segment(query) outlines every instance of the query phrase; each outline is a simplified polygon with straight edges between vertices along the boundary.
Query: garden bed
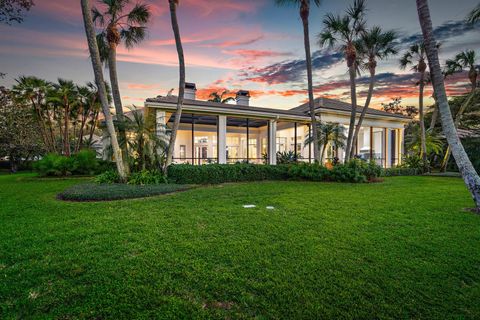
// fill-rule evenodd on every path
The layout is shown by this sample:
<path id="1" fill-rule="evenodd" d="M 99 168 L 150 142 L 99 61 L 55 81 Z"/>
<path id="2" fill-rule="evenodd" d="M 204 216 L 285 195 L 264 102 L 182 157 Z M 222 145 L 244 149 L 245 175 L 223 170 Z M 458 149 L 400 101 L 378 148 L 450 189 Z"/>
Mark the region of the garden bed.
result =
<path id="1" fill-rule="evenodd" d="M 154 196 L 182 191 L 192 188 L 188 185 L 170 184 L 142 185 L 114 184 L 103 184 L 85 183 L 83 184 L 78 184 L 70 187 L 57 195 L 57 199 L 68 201 L 106 201 L 126 199 L 141 198 Z"/>

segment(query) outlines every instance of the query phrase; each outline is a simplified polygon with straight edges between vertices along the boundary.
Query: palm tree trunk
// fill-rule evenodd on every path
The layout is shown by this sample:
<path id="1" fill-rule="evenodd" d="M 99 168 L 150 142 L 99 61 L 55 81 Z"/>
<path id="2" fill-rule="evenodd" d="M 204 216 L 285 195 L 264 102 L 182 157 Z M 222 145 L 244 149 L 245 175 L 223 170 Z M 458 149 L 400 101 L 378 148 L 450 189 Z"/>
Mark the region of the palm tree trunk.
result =
<path id="1" fill-rule="evenodd" d="M 356 89 L 356 67 L 354 62 L 349 67 L 350 83 L 351 99 L 352 107 L 349 127 L 347 139 L 347 144 L 345 156 L 345 161 L 349 161 L 350 157 L 350 152 L 349 152 L 354 144 L 353 141 L 353 134 L 355 126 L 356 118 L 356 108 L 357 104 Z"/>
<path id="2" fill-rule="evenodd" d="M 100 112 L 96 111 L 93 114 L 92 120 L 92 124 L 90 129 L 88 143 L 89 147 L 91 144 L 93 139 L 93 135 L 97 124 L 99 113 Z"/>
<path id="3" fill-rule="evenodd" d="M 55 153 L 56 151 L 56 141 L 54 132 L 53 127 L 52 121 L 52 117 L 49 111 L 48 110 L 48 106 L 46 111 L 47 115 L 47 121 L 50 137 L 51 145 L 51 149 L 50 151 Z"/>
<path id="4" fill-rule="evenodd" d="M 419 119 L 421 134 L 421 156 L 424 164 L 426 167 L 427 160 L 426 139 L 425 125 L 424 118 L 424 104 L 423 106 L 424 98 L 424 86 L 425 74 L 423 71 L 420 76 L 419 91 Z"/>
<path id="5" fill-rule="evenodd" d="M 164 173 L 172 162 L 172 161 L 176 138 L 181 118 L 182 111 L 184 98 L 185 80 L 185 66 L 184 55 L 178 22 L 176 12 L 176 4 L 175 0 L 169 0 L 170 7 L 171 21 L 173 31 L 175 39 L 176 46 L 179 62 L 179 92 L 177 105 L 174 122 L 171 134 L 168 148 L 167 157 L 165 164 Z"/>
<path id="6" fill-rule="evenodd" d="M 435 96 L 434 98 L 435 102 L 430 125 L 429 127 L 429 131 L 433 131 L 434 128 L 436 124 L 438 117 L 438 107 Z"/>
<path id="7" fill-rule="evenodd" d="M 127 142 L 123 109 L 120 91 L 119 87 L 117 70 L 116 51 L 117 46 L 115 43 L 111 43 L 109 47 L 108 62 L 109 75 L 111 84 L 113 101 L 114 103 L 116 115 L 118 134 L 120 143 L 125 169 L 128 175 L 129 168 L 127 164 L 128 155 L 127 146 Z"/>
<path id="8" fill-rule="evenodd" d="M 323 161 L 323 159 L 325 154 L 325 151 L 327 147 L 328 142 L 325 142 L 322 147 L 322 150 L 320 156 L 320 162 L 318 163 L 323 164 L 324 159 Z"/>
<path id="9" fill-rule="evenodd" d="M 317 119 L 316 119 L 314 99 L 313 88 L 313 84 L 312 65 L 310 43 L 309 32 L 309 28 L 308 15 L 304 18 L 302 17 L 304 36 L 304 43 L 306 56 L 307 72 L 308 85 L 309 107 L 311 120 L 312 124 L 313 144 L 313 149 L 314 159 L 320 163 L 322 160 L 319 154 L 319 146 L 318 142 L 319 138 L 318 133 Z"/>
<path id="10" fill-rule="evenodd" d="M 444 82 L 437 51 L 436 42 L 434 38 L 432 24 L 427 0 L 416 0 L 419 19 L 424 39 L 433 85 L 439 108 L 443 131 L 452 150 L 452 153 L 455 159 L 460 172 L 467 187 L 470 192 L 478 212 L 480 210 L 480 179 L 465 151 L 458 136 L 449 106 L 446 93 Z"/>
<path id="11" fill-rule="evenodd" d="M 464 112 L 466 109 L 470 104 L 475 94 L 475 87 L 473 87 L 471 92 L 470 94 L 466 100 L 461 106 L 459 110 L 456 115 L 454 123 L 455 124 L 455 128 L 458 128 L 459 125 Z M 447 149 L 443 158 L 440 170 L 443 172 L 445 172 L 447 168 L 451 155 L 451 150 L 450 146 L 447 146 Z"/>
<path id="12" fill-rule="evenodd" d="M 120 148 L 118 142 L 117 137 L 109 107 L 104 79 L 102 69 L 98 46 L 96 40 L 96 36 L 94 28 L 90 9 L 89 0 L 81 0 L 81 4 L 84 23 L 93 69 L 100 99 L 103 111 L 115 158 L 118 173 L 121 179 L 125 181 L 127 176 Z"/>
<path id="13" fill-rule="evenodd" d="M 370 77 L 369 88 L 366 101 L 361 113 L 359 120 L 355 128 L 355 132 L 354 132 L 352 140 L 352 144 L 350 148 L 350 158 L 354 158 L 353 157 L 355 153 L 355 142 L 358 138 L 359 132 L 360 130 L 367 111 L 372 98 L 375 81 L 375 70 L 371 70 L 370 73 Z"/>
<path id="14" fill-rule="evenodd" d="M 64 104 L 65 102 L 64 109 L 65 107 L 64 116 L 64 152 L 67 157 L 71 156 L 70 155 L 70 150 L 69 131 L 69 114 L 70 112 L 69 107 L 69 103 L 64 98 Z"/>

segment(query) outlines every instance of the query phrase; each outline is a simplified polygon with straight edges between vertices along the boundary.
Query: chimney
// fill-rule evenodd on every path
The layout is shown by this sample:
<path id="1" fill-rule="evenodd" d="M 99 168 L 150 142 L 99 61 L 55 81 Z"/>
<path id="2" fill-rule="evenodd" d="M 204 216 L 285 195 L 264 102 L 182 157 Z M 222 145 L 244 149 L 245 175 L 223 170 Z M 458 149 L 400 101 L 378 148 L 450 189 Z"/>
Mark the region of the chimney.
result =
<path id="1" fill-rule="evenodd" d="M 186 82 L 185 85 L 185 90 L 184 97 L 185 99 L 196 100 L 196 91 L 197 91 L 195 83 L 190 83 Z"/>
<path id="2" fill-rule="evenodd" d="M 237 105 L 248 106 L 249 106 L 249 104 L 250 96 L 249 91 L 243 90 L 239 90 L 236 94 L 236 99 Z"/>

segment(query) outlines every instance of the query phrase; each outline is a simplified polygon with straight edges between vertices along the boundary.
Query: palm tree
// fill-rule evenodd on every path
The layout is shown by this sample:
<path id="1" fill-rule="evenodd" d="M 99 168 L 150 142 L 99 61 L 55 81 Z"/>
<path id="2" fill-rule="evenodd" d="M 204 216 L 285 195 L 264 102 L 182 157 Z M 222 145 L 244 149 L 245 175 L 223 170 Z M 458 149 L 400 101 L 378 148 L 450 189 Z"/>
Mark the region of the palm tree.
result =
<path id="1" fill-rule="evenodd" d="M 417 8 L 425 45 L 425 49 L 428 59 L 435 95 L 437 99 L 439 111 L 442 123 L 443 131 L 451 148 L 452 152 L 464 181 L 472 196 L 478 212 L 480 212 L 480 179 L 462 145 L 457 133 L 450 109 L 447 97 L 441 68 L 438 56 L 437 45 L 434 36 L 431 18 L 427 0 L 416 0 Z"/>
<path id="2" fill-rule="evenodd" d="M 95 80 L 105 119 L 113 150 L 118 173 L 122 180 L 125 181 L 127 176 L 121 151 L 119 146 L 115 129 L 109 107 L 106 88 L 102 70 L 102 66 L 92 18 L 90 8 L 89 0 L 81 0 L 82 13 L 89 49 Z"/>
<path id="3" fill-rule="evenodd" d="M 126 140 L 125 134 L 123 109 L 118 81 L 116 54 L 117 56 L 117 47 L 123 42 L 128 50 L 145 39 L 146 33 L 146 25 L 149 21 L 151 14 L 149 7 L 145 4 L 138 3 L 128 12 L 124 12 L 126 8 L 132 1 L 130 0 L 99 0 L 99 2 L 105 6 L 105 11 L 101 13 L 98 8 L 92 8 L 93 20 L 102 30 L 97 36 L 97 41 L 99 45 L 102 60 L 107 62 L 112 90 L 113 99 L 115 107 L 118 125 L 119 135 L 123 140 Z M 124 157 L 127 157 L 126 145 L 122 147 Z"/>
<path id="4" fill-rule="evenodd" d="M 309 106 L 310 114 L 312 125 L 312 133 L 314 138 L 318 137 L 318 132 L 317 119 L 315 111 L 315 107 L 313 89 L 313 77 L 311 52 L 310 48 L 309 25 L 309 19 L 311 3 L 313 2 L 314 5 L 319 6 L 321 2 L 320 0 L 275 0 L 277 5 L 294 5 L 299 7 L 299 11 L 303 26 L 304 38 L 304 44 L 306 57 L 307 77 L 308 84 Z M 313 151 L 315 160 L 320 162 L 321 160 L 318 147 L 318 140 L 314 145 Z"/>
<path id="5" fill-rule="evenodd" d="M 471 85 L 471 89 L 470 93 L 468 97 L 461 106 L 457 113 L 454 122 L 457 129 L 462 117 L 466 109 L 471 103 L 472 100 L 475 95 L 475 91 L 477 88 L 477 81 L 479 69 L 479 65 L 476 65 L 477 59 L 475 50 L 467 50 L 459 53 L 452 59 L 446 60 L 446 69 L 445 73 L 447 76 L 457 72 L 461 72 L 468 68 L 469 70 L 468 75 Z M 451 154 L 451 149 L 448 145 L 441 167 L 441 171 L 445 171 L 449 161 Z"/>
<path id="6" fill-rule="evenodd" d="M 174 34 L 176 46 L 179 62 L 179 92 L 176 111 L 174 121 L 173 127 L 171 133 L 167 156 L 164 168 L 165 173 L 168 167 L 172 162 L 173 155 L 177 132 L 179 127 L 181 118 L 184 98 L 185 84 L 185 63 L 183 49 L 176 11 L 180 0 L 168 0 L 169 2 L 171 19 L 172 29 Z"/>
<path id="7" fill-rule="evenodd" d="M 31 105 L 35 118 L 39 128 L 42 139 L 48 152 L 55 152 L 55 139 L 50 115 L 47 102 L 49 93 L 53 87 L 51 83 L 39 78 L 31 76 L 31 77 L 22 76 L 16 79 L 17 84 L 13 86 L 13 93 L 18 101 Z"/>
<path id="8" fill-rule="evenodd" d="M 407 149 L 413 151 L 415 155 L 419 155 L 422 145 L 421 133 L 420 126 L 414 125 L 411 131 L 411 133 L 405 136 L 405 144 Z M 432 153 L 437 155 L 443 152 L 443 142 L 439 136 L 436 132 L 431 130 L 426 130 L 426 150 L 428 155 L 432 154 Z"/>
<path id="9" fill-rule="evenodd" d="M 375 26 L 370 29 L 365 31 L 361 36 L 356 46 L 359 57 L 365 60 L 361 65 L 362 68 L 368 70 L 370 74 L 370 80 L 367 98 L 353 135 L 352 141 L 356 141 L 358 137 L 360 130 L 372 97 L 375 81 L 375 76 L 377 64 L 377 59 L 383 60 L 398 53 L 395 42 L 397 35 L 394 30 L 383 32 L 379 26 Z M 355 148 L 353 142 L 350 150 L 345 151 L 350 153 L 350 157 L 353 157 Z"/>
<path id="10" fill-rule="evenodd" d="M 210 99 L 207 101 L 221 103 L 225 104 L 231 101 L 232 101 L 236 100 L 232 97 L 225 97 L 225 96 L 230 93 L 226 90 L 225 90 L 219 94 L 218 92 L 213 92 L 209 95 Z"/>
<path id="11" fill-rule="evenodd" d="M 400 68 L 405 69 L 410 65 L 412 70 L 419 73 L 419 118 L 421 134 L 422 147 L 420 153 L 420 155 L 425 163 L 427 163 L 426 140 L 425 135 L 424 110 L 424 90 L 426 82 L 427 74 L 427 68 L 425 47 L 423 42 L 412 44 L 410 47 L 400 60 Z"/>
<path id="12" fill-rule="evenodd" d="M 325 151 L 329 143 L 337 148 L 342 148 L 345 146 L 345 142 L 347 138 L 345 135 L 345 127 L 339 123 L 327 122 L 326 123 L 320 122 L 318 125 L 319 129 L 318 133 L 319 135 L 317 139 L 319 145 L 319 149 L 321 148 L 320 158 L 322 162 L 325 155 Z M 308 145 L 315 142 L 313 141 L 313 137 L 309 136 L 305 139 L 305 144 Z"/>
<path id="13" fill-rule="evenodd" d="M 68 158 L 71 153 L 70 143 L 69 128 L 71 112 L 72 107 L 76 104 L 77 92 L 77 88 L 74 83 L 70 80 L 60 79 L 59 77 L 58 83 L 54 85 L 56 93 L 56 98 L 63 109 L 63 121 L 64 119 L 63 128 L 63 152 Z"/>
<path id="14" fill-rule="evenodd" d="M 357 68 L 358 70 L 357 57 L 357 50 L 355 45 L 360 37 L 365 31 L 365 19 L 364 19 L 366 8 L 364 0 L 354 0 L 354 3 L 348 8 L 343 16 L 329 14 L 323 19 L 324 30 L 318 35 L 318 39 L 320 46 L 327 46 L 331 48 L 336 47 L 343 52 L 346 60 L 350 79 L 350 90 L 352 107 L 346 147 L 345 161 L 350 160 L 350 151 L 353 145 L 353 135 L 355 126 L 357 102 L 356 86 Z"/>
<path id="15" fill-rule="evenodd" d="M 468 15 L 466 19 L 468 23 L 473 24 L 479 21 L 480 19 L 480 4 L 478 4 Z"/>

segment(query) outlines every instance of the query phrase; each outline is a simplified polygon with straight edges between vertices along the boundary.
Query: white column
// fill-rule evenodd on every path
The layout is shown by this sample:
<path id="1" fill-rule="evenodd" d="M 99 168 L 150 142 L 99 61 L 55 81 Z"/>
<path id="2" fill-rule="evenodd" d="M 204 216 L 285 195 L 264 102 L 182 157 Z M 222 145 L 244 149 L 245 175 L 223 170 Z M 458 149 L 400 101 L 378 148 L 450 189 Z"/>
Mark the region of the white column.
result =
<path id="1" fill-rule="evenodd" d="M 156 133 L 158 137 L 164 138 L 163 136 L 165 135 L 166 127 L 166 112 L 162 110 L 156 110 L 156 115 L 155 113 L 156 119 Z"/>
<path id="2" fill-rule="evenodd" d="M 226 154 L 226 125 L 227 121 L 226 116 L 222 115 L 221 115 L 219 116 L 218 117 L 218 162 L 221 164 L 225 164 L 227 163 Z"/>
<path id="3" fill-rule="evenodd" d="M 405 151 L 404 150 L 404 129 L 402 128 L 403 129 L 399 129 L 399 161 L 398 159 L 399 164 L 401 164 L 403 160 L 403 156 Z"/>
<path id="4" fill-rule="evenodd" d="M 386 132 L 385 139 L 386 139 L 385 144 L 385 158 L 386 168 L 390 168 L 391 166 L 391 154 L 390 156 L 391 148 L 391 133 L 390 129 L 386 128 L 385 127 Z"/>
<path id="5" fill-rule="evenodd" d="M 277 154 L 276 145 L 276 138 L 277 124 L 276 120 L 269 120 L 269 164 L 274 165 L 276 165 L 276 152 Z"/>

